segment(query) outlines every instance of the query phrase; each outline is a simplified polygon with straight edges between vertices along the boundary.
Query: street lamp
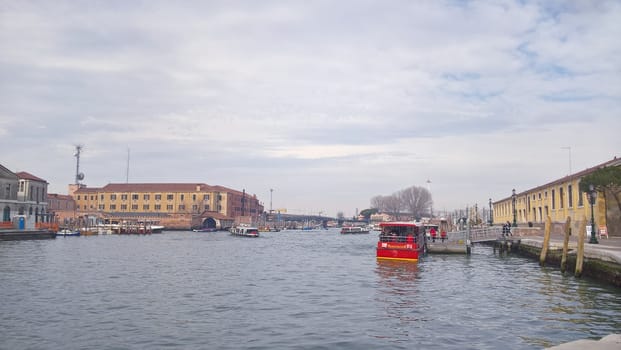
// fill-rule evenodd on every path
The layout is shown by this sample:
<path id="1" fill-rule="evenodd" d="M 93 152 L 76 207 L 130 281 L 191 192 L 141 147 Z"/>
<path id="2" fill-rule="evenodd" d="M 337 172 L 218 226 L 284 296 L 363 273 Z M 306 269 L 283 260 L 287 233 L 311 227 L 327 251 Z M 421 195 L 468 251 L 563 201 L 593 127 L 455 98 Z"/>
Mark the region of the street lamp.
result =
<path id="1" fill-rule="evenodd" d="M 489 198 L 489 225 L 492 226 L 493 224 L 493 215 L 492 204 L 492 200 L 493 199 Z"/>
<path id="2" fill-rule="evenodd" d="M 512 226 L 515 227 L 517 227 L 517 219 L 516 200 L 516 192 L 514 188 L 512 191 L 512 196 L 513 214 L 513 222 Z"/>
<path id="3" fill-rule="evenodd" d="M 271 215 L 272 211 L 272 197 L 273 189 L 270 188 L 270 208 L 269 212 Z"/>
<path id="4" fill-rule="evenodd" d="M 594 244 L 598 244 L 598 240 L 597 240 L 595 232 L 594 211 L 594 206 L 596 199 L 597 195 L 597 191 L 595 189 L 593 184 L 592 184 L 590 185 L 589 186 L 589 200 L 591 208 L 591 236 L 589 242 L 590 243 Z"/>

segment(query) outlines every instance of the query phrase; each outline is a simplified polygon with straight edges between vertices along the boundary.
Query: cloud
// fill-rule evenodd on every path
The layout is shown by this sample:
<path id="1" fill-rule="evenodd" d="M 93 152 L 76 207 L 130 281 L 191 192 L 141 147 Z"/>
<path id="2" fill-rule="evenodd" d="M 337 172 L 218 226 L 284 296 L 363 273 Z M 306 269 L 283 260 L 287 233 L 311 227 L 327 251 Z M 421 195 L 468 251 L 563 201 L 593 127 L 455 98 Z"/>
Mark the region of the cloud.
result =
<path id="1" fill-rule="evenodd" d="M 296 2 L 267 1 L 205 2 L 114 2 L 84 3 L 48 1 L 3 4 L 0 14 L 0 147 L 18 150 L 3 156 L 2 164 L 13 170 L 26 170 L 49 181 L 51 191 L 63 193 L 75 170 L 72 146 L 78 143 L 85 144 L 82 165 L 90 187 L 125 180 L 128 148 L 130 152 L 130 181 L 197 181 L 245 189 L 265 200 L 273 187 L 275 206 L 351 214 L 368 206 L 371 197 L 432 181 L 433 207 L 450 209 L 503 196 L 512 188 L 529 188 L 566 174 L 566 152 L 559 147 L 572 146 L 575 168 L 585 168 L 612 158 L 621 146 L 616 134 L 621 91 L 619 66 L 621 5 L 617 2 L 504 1 L 497 2 L 427 1 L 368 2 L 330 1 Z"/>

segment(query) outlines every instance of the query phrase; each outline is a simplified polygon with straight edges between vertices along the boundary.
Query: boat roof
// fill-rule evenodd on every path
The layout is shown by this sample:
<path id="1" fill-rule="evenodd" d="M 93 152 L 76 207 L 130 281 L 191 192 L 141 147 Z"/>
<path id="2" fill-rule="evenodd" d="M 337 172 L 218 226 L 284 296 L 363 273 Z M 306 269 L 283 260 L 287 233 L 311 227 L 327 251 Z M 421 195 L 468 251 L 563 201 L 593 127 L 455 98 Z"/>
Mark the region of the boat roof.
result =
<path id="1" fill-rule="evenodd" d="M 414 222 L 404 222 L 399 221 L 395 222 L 382 222 L 380 223 L 380 227 L 389 226 L 394 226 L 413 227 L 419 227 L 417 226 L 419 225 Z"/>

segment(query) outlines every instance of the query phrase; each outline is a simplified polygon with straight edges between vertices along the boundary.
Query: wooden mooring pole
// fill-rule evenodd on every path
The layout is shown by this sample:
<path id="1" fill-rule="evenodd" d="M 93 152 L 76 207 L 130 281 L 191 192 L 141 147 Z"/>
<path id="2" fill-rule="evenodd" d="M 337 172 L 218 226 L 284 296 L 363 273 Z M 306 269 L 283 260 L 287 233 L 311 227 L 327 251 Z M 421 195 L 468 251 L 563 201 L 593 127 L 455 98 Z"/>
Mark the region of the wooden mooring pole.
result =
<path id="1" fill-rule="evenodd" d="M 586 217 L 583 217 L 581 224 L 579 225 L 578 242 L 575 275 L 577 277 L 581 277 L 582 273 L 583 264 L 584 258 L 584 243 L 586 232 Z"/>
<path id="2" fill-rule="evenodd" d="M 546 219 L 544 233 L 544 238 L 540 256 L 540 266 L 544 266 L 546 258 L 549 245 L 551 230 L 551 220 L 550 216 L 547 216 Z"/>
<path id="3" fill-rule="evenodd" d="M 571 219 L 568 215 L 564 228 L 564 240 L 562 256 L 561 263 L 561 272 L 563 273 L 566 271 L 567 267 L 567 258 L 569 242 L 569 237 L 571 234 Z"/>

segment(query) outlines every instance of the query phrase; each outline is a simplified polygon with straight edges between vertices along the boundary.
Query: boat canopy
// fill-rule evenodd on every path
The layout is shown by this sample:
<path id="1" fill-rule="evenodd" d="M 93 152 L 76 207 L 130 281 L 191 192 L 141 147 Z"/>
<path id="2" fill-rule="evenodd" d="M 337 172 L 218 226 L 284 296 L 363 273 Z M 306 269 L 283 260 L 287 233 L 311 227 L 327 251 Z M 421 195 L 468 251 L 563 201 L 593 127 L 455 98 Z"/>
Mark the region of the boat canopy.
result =
<path id="1" fill-rule="evenodd" d="M 411 235 L 411 234 L 415 235 L 419 233 L 419 227 L 416 223 L 410 222 L 381 222 L 380 225 L 382 235 L 386 235 L 390 234 L 394 235 L 403 236 Z"/>

